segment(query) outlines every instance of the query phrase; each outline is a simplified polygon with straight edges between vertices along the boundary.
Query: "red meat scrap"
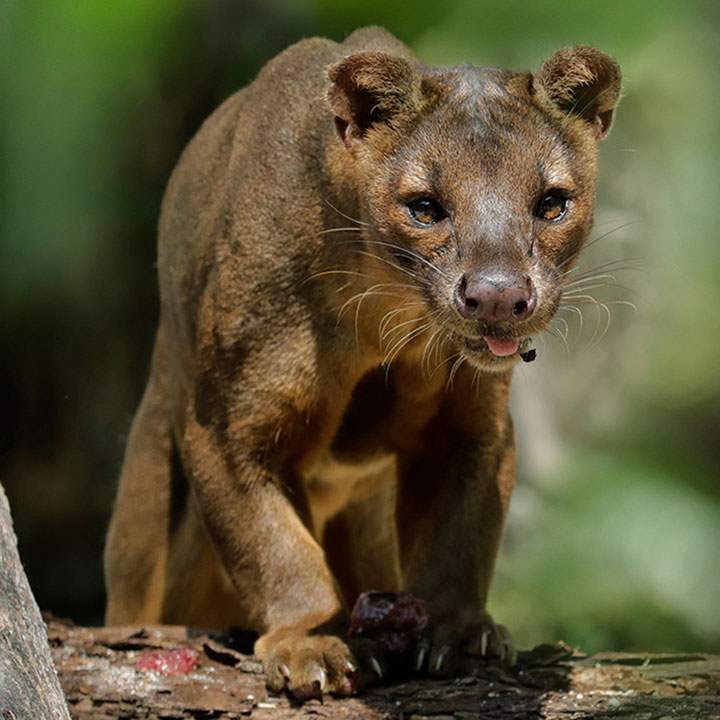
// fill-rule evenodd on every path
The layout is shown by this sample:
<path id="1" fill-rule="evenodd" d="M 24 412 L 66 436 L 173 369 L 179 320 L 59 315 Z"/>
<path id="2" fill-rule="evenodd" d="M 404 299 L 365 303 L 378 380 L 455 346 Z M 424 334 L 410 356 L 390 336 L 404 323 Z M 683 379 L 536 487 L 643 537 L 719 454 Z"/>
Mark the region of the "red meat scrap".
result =
<path id="1" fill-rule="evenodd" d="M 165 675 L 186 675 L 200 665 L 200 654 L 197 650 L 189 649 L 180 649 L 178 650 L 164 650 L 149 652 L 144 654 L 137 663 L 138 668 L 144 670 L 154 670 Z"/>
<path id="2" fill-rule="evenodd" d="M 349 634 L 350 638 L 360 636 L 370 638 L 389 654 L 400 655 L 414 642 L 420 639 L 428 625 L 428 616 L 422 600 L 408 592 L 384 593 L 371 591 L 360 594 L 352 611 Z"/>

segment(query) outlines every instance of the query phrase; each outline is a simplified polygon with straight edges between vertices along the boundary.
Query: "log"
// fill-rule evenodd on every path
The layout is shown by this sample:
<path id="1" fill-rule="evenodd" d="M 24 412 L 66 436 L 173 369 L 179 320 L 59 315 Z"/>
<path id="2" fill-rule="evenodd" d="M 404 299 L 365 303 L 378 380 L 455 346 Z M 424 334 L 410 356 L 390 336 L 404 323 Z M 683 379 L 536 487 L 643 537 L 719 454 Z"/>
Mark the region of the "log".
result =
<path id="1" fill-rule="evenodd" d="M 183 627 L 158 626 L 89 628 L 77 627 L 66 621 L 52 620 L 48 624 L 50 641 L 59 676 L 75 720 L 120 718 L 294 720 L 313 718 L 372 720 L 464 720 L 477 719 L 553 720 L 577 718 L 639 720 L 720 720 L 720 657 L 707 654 L 657 655 L 606 653 L 588 657 L 561 644 L 545 645 L 520 654 L 518 666 L 510 670 L 493 663 L 470 661 L 462 676 L 452 680 L 406 679 L 365 691 L 358 697 L 342 700 L 328 698 L 298 706 L 285 697 L 268 695 L 261 667 L 251 655 L 238 651 L 233 638 Z M 194 661 L 177 671 L 168 660 L 179 655 Z M 163 657 L 170 674 L 142 666 L 160 667 Z"/>
<path id="2" fill-rule="evenodd" d="M 37 718 L 57 720 L 69 720 L 68 709 L 62 693 L 51 657 L 46 628 L 22 567 L 17 549 L 17 541 L 13 529 L 9 506 L 4 490 L 0 484 L 0 716 L 5 720 L 28 720 Z"/>

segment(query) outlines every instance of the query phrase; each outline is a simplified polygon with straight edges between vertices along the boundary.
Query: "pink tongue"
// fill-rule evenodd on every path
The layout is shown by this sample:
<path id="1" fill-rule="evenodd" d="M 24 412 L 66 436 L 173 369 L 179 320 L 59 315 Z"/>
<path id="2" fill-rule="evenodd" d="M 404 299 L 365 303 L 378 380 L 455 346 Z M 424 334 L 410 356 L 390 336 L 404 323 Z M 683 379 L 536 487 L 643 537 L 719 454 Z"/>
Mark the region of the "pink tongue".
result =
<path id="1" fill-rule="evenodd" d="M 498 356 L 506 356 L 514 354 L 519 348 L 519 338 L 509 339 L 502 339 L 491 336 L 484 336 L 484 339 L 492 353 Z"/>

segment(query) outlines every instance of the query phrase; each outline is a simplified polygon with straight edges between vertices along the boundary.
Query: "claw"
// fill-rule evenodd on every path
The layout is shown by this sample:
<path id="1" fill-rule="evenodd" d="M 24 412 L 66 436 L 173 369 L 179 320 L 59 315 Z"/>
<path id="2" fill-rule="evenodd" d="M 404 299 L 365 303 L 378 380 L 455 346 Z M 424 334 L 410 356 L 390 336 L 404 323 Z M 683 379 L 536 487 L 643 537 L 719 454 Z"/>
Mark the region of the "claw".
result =
<path id="1" fill-rule="evenodd" d="M 438 654 L 435 663 L 434 671 L 438 672 L 441 668 L 443 663 L 449 651 L 449 647 L 444 645 Z"/>
<path id="2" fill-rule="evenodd" d="M 487 652 L 489 642 L 490 630 L 486 630 L 482 632 L 481 640 L 481 644 L 480 653 L 482 657 L 485 657 Z"/>
<path id="3" fill-rule="evenodd" d="M 416 651 L 415 666 L 415 671 L 418 672 L 422 669 L 425 660 L 426 652 L 426 648 L 424 645 L 420 645 Z"/>
<path id="4" fill-rule="evenodd" d="M 285 663 L 281 663 L 278 667 L 278 668 L 280 672 L 286 680 L 290 680 L 290 672 L 289 668 Z"/>
<path id="5" fill-rule="evenodd" d="M 383 673 L 382 668 L 378 660 L 374 657 L 370 657 L 369 661 L 372 668 L 379 678 L 382 679 L 383 677 Z"/>

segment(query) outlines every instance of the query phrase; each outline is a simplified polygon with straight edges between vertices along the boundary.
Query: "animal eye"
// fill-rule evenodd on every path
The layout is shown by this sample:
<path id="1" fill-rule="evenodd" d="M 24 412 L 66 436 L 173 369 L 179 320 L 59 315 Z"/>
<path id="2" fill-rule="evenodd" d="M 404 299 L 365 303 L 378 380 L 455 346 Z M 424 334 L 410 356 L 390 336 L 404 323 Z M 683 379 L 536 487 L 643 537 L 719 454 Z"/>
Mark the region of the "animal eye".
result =
<path id="1" fill-rule="evenodd" d="M 560 220 L 565 214 L 567 209 L 568 201 L 567 197 L 557 191 L 553 191 L 543 195 L 535 210 L 536 216 L 544 220 L 553 221 Z"/>
<path id="2" fill-rule="evenodd" d="M 441 220 L 446 217 L 446 213 L 438 203 L 431 199 L 426 197 L 421 197 L 410 202 L 407 207 L 412 218 L 423 225 L 431 225 Z"/>

